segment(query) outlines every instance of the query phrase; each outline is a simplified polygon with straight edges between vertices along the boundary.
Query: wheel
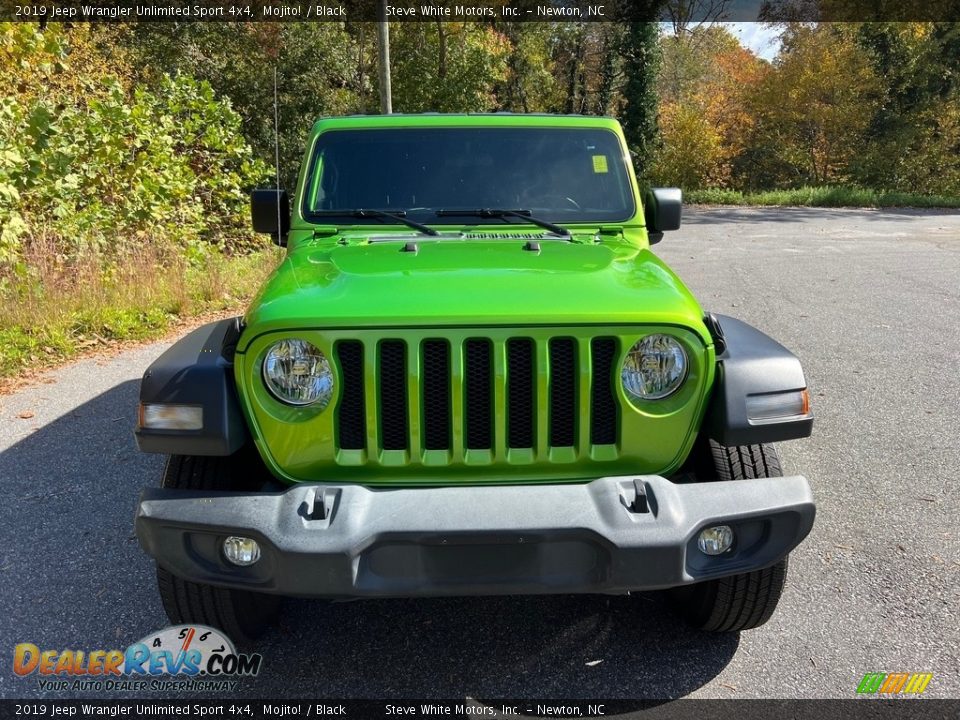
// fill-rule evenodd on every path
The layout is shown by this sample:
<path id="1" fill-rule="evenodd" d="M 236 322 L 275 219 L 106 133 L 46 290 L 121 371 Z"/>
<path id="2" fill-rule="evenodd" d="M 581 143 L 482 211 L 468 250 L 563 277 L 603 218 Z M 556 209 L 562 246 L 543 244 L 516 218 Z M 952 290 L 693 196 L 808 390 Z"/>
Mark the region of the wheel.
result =
<path id="1" fill-rule="evenodd" d="M 249 642 L 263 633 L 277 618 L 281 601 L 280 596 L 218 587 L 184 580 L 157 565 L 157 579 L 160 596 L 167 615 L 172 624 L 196 624 L 209 625 L 222 631 L 236 643 Z M 201 490 L 259 490 L 247 451 L 240 451 L 237 455 L 221 457 L 170 456 L 164 470 L 162 486 L 166 488 Z M 236 478 L 252 478 L 238 482 Z"/>
<path id="2" fill-rule="evenodd" d="M 736 632 L 759 627 L 769 620 L 777 606 L 785 584 L 788 560 L 784 558 L 771 567 L 751 572 L 689 585 L 671 591 L 676 609 L 689 623 L 703 630 L 719 632 Z M 709 449 L 713 465 L 719 480 L 735 480 L 752 478 L 777 477 L 782 475 L 779 457 L 773 445 L 759 445 L 723 447 L 709 440 Z"/>

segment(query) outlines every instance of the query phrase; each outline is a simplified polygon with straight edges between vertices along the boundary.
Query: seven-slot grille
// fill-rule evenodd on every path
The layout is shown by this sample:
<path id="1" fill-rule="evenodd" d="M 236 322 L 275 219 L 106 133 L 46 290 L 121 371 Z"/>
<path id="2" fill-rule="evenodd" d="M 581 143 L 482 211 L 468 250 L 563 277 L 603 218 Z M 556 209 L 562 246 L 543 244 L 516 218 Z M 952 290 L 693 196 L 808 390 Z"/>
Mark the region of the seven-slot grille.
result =
<path id="1" fill-rule="evenodd" d="M 336 439 L 338 450 L 364 450 L 375 455 L 379 451 L 407 451 L 415 458 L 432 453 L 435 462 L 447 462 L 466 457 L 491 457 L 516 451 L 529 459 L 558 450 L 566 460 L 589 454 L 591 445 L 615 445 L 619 438 L 619 414 L 614 389 L 618 342 L 615 337 L 580 338 L 561 336 L 545 339 L 520 336 L 505 338 L 427 339 L 340 340 L 335 351 L 342 386 L 336 413 Z"/>

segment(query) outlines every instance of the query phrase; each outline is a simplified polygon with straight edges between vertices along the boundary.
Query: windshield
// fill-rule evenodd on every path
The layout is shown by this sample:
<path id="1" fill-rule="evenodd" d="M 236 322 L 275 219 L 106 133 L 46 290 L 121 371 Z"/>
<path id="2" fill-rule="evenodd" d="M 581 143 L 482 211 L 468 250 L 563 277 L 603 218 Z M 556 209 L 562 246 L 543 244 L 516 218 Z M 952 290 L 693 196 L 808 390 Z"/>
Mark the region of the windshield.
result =
<path id="1" fill-rule="evenodd" d="M 559 223 L 625 221 L 634 215 L 635 207 L 622 148 L 615 133 L 601 128 L 460 128 L 335 130 L 319 136 L 307 181 L 303 211 L 308 219 L 356 223 L 356 209 L 373 209 L 390 212 L 404 211 L 407 217 L 431 224 L 519 223 L 518 218 L 501 215 L 468 218 L 450 214 L 437 216 L 437 211 L 488 208 L 519 210 Z"/>

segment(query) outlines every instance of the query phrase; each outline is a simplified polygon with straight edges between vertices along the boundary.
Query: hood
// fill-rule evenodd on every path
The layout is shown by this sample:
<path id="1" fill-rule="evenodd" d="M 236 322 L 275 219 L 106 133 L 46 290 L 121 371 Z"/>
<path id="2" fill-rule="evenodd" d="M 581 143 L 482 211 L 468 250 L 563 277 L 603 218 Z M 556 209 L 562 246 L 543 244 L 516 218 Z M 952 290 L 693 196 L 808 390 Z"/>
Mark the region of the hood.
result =
<path id="1" fill-rule="evenodd" d="M 413 235 L 391 238 L 373 238 L 361 244 L 305 243 L 292 250 L 270 278 L 247 312 L 246 323 L 258 333 L 301 327 L 384 327 L 496 325 L 502 326 L 653 323 L 686 326 L 704 333 L 701 308 L 683 284 L 654 253 L 621 241 L 575 242 L 545 238 L 538 240 L 540 251 L 525 250 L 530 233 L 514 238 L 486 239 L 471 238 L 434 239 Z M 405 250 L 406 243 L 416 243 L 416 252 Z"/>

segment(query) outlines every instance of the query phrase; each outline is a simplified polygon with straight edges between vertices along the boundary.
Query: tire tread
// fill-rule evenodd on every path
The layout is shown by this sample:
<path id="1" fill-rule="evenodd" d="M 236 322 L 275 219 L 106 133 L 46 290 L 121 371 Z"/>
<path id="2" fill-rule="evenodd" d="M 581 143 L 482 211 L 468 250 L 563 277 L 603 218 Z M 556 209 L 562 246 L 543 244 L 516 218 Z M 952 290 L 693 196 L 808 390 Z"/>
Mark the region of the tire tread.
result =
<path id="1" fill-rule="evenodd" d="M 769 620 L 776 608 L 784 588 L 789 560 L 785 558 L 772 566 L 764 569 L 704 582 L 682 589 L 677 593 L 683 612 L 692 624 L 704 630 L 718 632 L 737 632 L 761 626 Z M 710 440 L 710 451 L 718 480 L 725 481 L 782 476 L 782 468 L 776 449 L 771 445 L 756 445 L 724 447 Z"/>
<path id="2" fill-rule="evenodd" d="M 219 587 L 188 581 L 175 575 L 158 564 L 156 570 L 159 594 L 167 615 L 172 624 L 200 624 L 212 626 L 222 631 L 235 642 L 242 643 L 249 642 L 261 634 L 275 618 L 279 610 L 280 598 L 265 594 Z M 166 488 L 203 490 L 254 489 L 250 482 L 246 488 L 239 487 L 236 478 L 249 477 L 250 473 L 241 469 L 241 463 L 234 458 L 187 456 L 169 456 L 163 475 L 162 486 Z"/>

